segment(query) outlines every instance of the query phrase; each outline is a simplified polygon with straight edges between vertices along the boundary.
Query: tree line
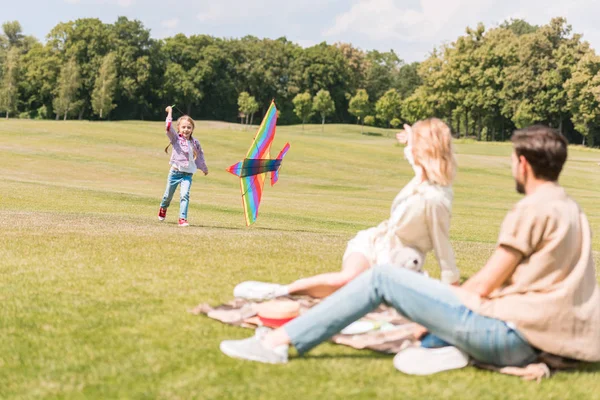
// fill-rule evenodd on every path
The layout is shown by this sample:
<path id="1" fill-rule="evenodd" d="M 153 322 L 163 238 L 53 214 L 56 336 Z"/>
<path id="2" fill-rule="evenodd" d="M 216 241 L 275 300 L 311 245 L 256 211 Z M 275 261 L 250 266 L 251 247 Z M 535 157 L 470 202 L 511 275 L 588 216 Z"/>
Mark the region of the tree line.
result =
<path id="1" fill-rule="evenodd" d="M 254 123 L 254 114 L 266 111 L 272 98 L 277 101 L 281 124 L 319 122 L 356 123 L 394 128 L 432 115 L 445 119 L 457 135 L 473 137 L 479 140 L 506 140 L 514 129 L 535 123 L 545 123 L 562 131 L 571 141 L 592 146 L 600 144 L 600 59 L 579 34 L 575 34 L 564 18 L 554 18 L 547 25 L 535 26 L 521 20 L 511 20 L 490 29 L 480 25 L 470 28 L 453 42 L 439 46 L 422 62 L 406 64 L 394 51 L 363 50 L 347 43 L 319 44 L 305 49 L 285 38 L 261 39 L 251 36 L 236 39 L 218 38 L 207 35 L 177 35 L 163 39 L 154 39 L 140 21 L 121 17 L 110 25 L 92 17 L 57 24 L 47 36 L 45 43 L 24 34 L 18 21 L 4 22 L 0 39 L 0 111 L 7 117 L 54 119 L 158 119 L 163 117 L 165 104 L 172 104 L 196 118 Z"/>

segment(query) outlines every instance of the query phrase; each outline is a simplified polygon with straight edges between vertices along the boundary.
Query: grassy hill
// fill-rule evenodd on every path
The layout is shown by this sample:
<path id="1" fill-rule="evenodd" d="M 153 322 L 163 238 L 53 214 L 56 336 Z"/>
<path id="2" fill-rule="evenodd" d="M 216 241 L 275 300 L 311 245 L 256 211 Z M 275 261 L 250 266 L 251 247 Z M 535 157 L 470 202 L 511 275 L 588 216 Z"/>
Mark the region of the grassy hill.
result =
<path id="1" fill-rule="evenodd" d="M 233 124 L 201 122 L 194 135 L 202 142 L 210 172 L 208 176 L 196 175 L 192 186 L 188 228 L 177 227 L 178 192 L 163 224 L 155 219 L 168 172 L 168 156 L 162 151 L 167 144 L 162 122 L 101 122 L 0 120 L 0 398 L 161 398 L 165 399 L 216 398 L 390 398 L 533 399 L 594 398 L 600 391 L 600 364 L 588 365 L 579 372 L 559 374 L 540 385 L 472 368 L 421 378 L 403 376 L 392 367 L 392 357 L 326 344 L 286 366 L 270 366 L 232 360 L 222 355 L 217 346 L 222 339 L 247 337 L 250 331 L 235 328 L 186 312 L 200 302 L 219 303 L 231 299 L 234 284 L 249 279 L 286 282 L 296 278 L 339 268 L 346 243 L 358 230 L 375 225 L 388 216 L 392 199 L 413 174 L 389 131 L 370 129 L 370 135 L 361 135 L 360 127 L 344 125 L 310 126 L 279 127 L 272 149 L 275 155 L 288 140 L 291 144 L 276 187 L 265 186 L 257 224 L 245 227 L 237 178 L 224 169 L 244 157 L 255 132 Z M 492 252 L 502 217 L 518 199 L 510 173 L 510 144 L 457 142 L 459 172 L 456 184 L 451 237 L 464 278 L 478 270 Z M 600 231 L 600 151 L 572 148 L 561 182 L 585 209 L 596 233 Z M 434 259 L 429 256 L 426 267 L 433 276 L 440 275 Z M 595 262 L 600 265 L 600 238 L 594 237 Z"/>

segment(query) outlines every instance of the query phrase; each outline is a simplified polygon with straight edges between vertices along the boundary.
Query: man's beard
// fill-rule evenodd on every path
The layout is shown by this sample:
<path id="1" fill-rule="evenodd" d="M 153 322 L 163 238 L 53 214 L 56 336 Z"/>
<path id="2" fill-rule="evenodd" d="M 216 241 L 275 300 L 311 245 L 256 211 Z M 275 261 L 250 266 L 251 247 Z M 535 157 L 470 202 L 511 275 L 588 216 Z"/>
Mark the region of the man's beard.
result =
<path id="1" fill-rule="evenodd" d="M 516 186 L 516 191 L 520 194 L 525 194 L 525 189 L 524 184 L 519 182 L 515 180 Z"/>

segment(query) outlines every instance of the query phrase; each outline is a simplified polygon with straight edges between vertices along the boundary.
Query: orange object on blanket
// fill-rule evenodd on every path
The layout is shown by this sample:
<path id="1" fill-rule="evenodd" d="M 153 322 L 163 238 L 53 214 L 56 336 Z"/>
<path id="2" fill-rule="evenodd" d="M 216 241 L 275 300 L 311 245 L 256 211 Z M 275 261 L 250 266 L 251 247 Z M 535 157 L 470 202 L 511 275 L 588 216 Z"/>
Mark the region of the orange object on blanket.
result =
<path id="1" fill-rule="evenodd" d="M 264 326 L 273 327 L 277 327 L 281 326 L 295 318 L 299 315 L 300 306 L 297 302 L 282 300 L 273 300 L 261 304 L 257 306 L 257 315 Z"/>

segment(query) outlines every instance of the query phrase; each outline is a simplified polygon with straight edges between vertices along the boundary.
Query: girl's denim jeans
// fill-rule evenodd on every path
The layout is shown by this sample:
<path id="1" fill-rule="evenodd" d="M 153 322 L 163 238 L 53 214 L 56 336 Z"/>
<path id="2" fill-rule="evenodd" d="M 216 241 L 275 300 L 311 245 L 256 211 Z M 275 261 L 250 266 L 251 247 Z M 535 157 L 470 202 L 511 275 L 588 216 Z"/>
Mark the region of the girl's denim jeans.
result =
<path id="1" fill-rule="evenodd" d="M 189 203 L 189 196 L 193 175 L 194 174 L 170 170 L 167 181 L 167 185 L 160 207 L 166 209 L 168 208 L 170 204 L 177 186 L 180 185 L 180 214 L 179 218 L 187 219 L 187 214 Z"/>

